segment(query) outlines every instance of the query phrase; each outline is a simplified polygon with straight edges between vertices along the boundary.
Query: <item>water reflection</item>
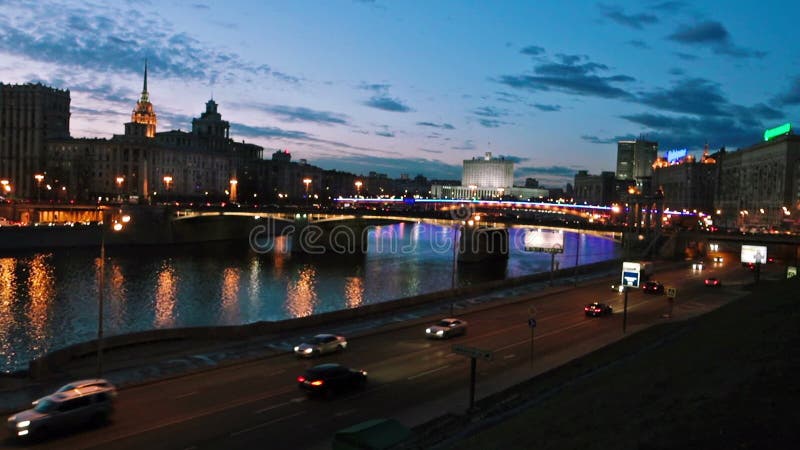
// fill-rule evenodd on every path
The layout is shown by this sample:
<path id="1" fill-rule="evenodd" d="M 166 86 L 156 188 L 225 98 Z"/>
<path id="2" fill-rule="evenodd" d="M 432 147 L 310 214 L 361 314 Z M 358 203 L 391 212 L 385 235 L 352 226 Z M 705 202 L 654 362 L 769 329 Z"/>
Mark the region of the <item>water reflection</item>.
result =
<path id="1" fill-rule="evenodd" d="M 304 266 L 299 271 L 297 280 L 289 284 L 287 288 L 286 309 L 291 317 L 303 317 L 311 315 L 314 309 L 317 298 L 317 294 L 314 288 L 314 284 L 316 273 L 315 268 L 308 266 Z"/>
<path id="2" fill-rule="evenodd" d="M 175 326 L 175 310 L 177 295 L 177 279 L 174 266 L 169 262 L 165 262 L 158 274 L 155 298 L 154 324 L 155 328 L 165 328 Z"/>
<path id="3" fill-rule="evenodd" d="M 31 261 L 29 265 L 29 274 L 27 288 L 29 303 L 26 316 L 30 329 L 28 337 L 31 342 L 33 349 L 47 348 L 47 325 L 50 305 L 53 299 L 54 291 L 54 281 L 52 265 L 48 261 L 51 254 L 38 254 Z"/>
<path id="4" fill-rule="evenodd" d="M 15 260 L 11 258 L 2 258 L 0 261 L 0 358 L 5 359 L 6 362 L 15 358 L 15 349 L 13 348 L 12 335 L 11 335 L 15 322 L 13 311 L 14 288 L 17 284 L 15 270 Z"/>
<path id="5" fill-rule="evenodd" d="M 234 268 L 225 268 L 222 280 L 221 301 L 222 315 L 223 323 L 231 324 L 235 324 L 238 317 L 238 303 L 239 281 L 240 277 L 239 270 Z"/>
<path id="6" fill-rule="evenodd" d="M 363 303 L 364 288 L 363 283 L 363 279 L 359 277 L 351 277 L 345 280 L 344 296 L 347 308 L 353 308 L 361 306 Z"/>

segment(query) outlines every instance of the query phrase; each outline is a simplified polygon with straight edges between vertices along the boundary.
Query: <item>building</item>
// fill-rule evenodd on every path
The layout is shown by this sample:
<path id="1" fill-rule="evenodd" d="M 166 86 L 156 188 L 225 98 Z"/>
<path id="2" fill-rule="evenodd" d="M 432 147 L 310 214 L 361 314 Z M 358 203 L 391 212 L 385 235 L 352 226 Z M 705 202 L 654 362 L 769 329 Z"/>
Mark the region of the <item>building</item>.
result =
<path id="1" fill-rule="evenodd" d="M 0 179 L 4 181 L 0 196 L 35 198 L 44 186 L 41 176 L 46 169 L 46 143 L 49 139 L 69 137 L 70 103 L 70 90 L 59 90 L 39 84 L 8 85 L 0 83 Z"/>
<path id="2" fill-rule="evenodd" d="M 435 184 L 431 185 L 431 197 L 436 198 L 467 199 L 491 199 L 518 198 L 528 200 L 534 199 L 538 200 L 548 197 L 548 190 L 540 188 L 518 187 L 513 186 L 514 177 L 513 175 L 514 169 L 512 161 L 501 158 L 493 158 L 491 152 L 486 152 L 484 157 L 463 161 L 461 185 Z"/>
<path id="3" fill-rule="evenodd" d="M 752 228 L 797 228 L 800 214 L 800 136 L 792 134 L 784 134 L 746 148 L 733 152 L 720 152 L 718 157 L 719 169 L 719 184 L 715 196 L 715 222 L 725 227 Z"/>
<path id="4" fill-rule="evenodd" d="M 616 177 L 620 180 L 637 180 L 637 186 L 641 188 L 639 180 L 652 176 L 652 165 L 656 160 L 658 152 L 658 143 L 640 139 L 630 141 L 618 141 L 618 147 Z"/>
<path id="5" fill-rule="evenodd" d="M 574 177 L 573 197 L 575 203 L 584 203 L 594 205 L 609 205 L 617 200 L 615 186 L 616 186 L 615 173 L 608 171 L 601 172 L 601 175 L 591 175 L 585 170 L 580 170 Z"/>
<path id="6" fill-rule="evenodd" d="M 666 159 L 659 158 L 654 165 L 653 179 L 653 186 L 663 193 L 663 208 L 678 211 L 695 211 L 711 214 L 714 208 L 714 197 L 718 180 L 718 168 L 715 157 L 708 154 L 707 146 L 702 157 L 698 162 L 691 155 L 670 164 Z"/>

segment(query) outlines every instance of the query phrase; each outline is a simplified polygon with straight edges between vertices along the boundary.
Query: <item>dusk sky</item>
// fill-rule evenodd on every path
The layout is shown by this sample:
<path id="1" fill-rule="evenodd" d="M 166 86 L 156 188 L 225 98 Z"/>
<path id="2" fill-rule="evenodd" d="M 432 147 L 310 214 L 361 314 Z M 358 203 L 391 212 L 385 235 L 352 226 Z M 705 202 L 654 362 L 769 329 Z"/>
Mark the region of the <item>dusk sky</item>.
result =
<path id="1" fill-rule="evenodd" d="M 396 178 L 402 173 L 460 180 L 462 161 L 488 152 L 515 160 L 515 179 L 536 178 L 547 187 L 563 187 L 578 170 L 615 171 L 617 140 L 641 136 L 658 142 L 662 154 L 671 148 L 739 148 L 758 143 L 765 128 L 789 122 L 800 126 L 800 55 L 797 30 L 800 3 L 787 1 L 619 2 L 562 1 L 416 1 L 402 0 L 256 1 L 32 1 L 0 0 L 0 82 L 9 83 L 37 82 L 71 91 L 71 136 L 108 138 L 121 133 L 141 92 L 144 60 L 149 62 L 148 90 L 158 118 L 158 131 L 189 128 L 212 94 L 224 119 L 231 122 L 231 138 L 264 145 L 267 159 L 275 149 L 284 149 L 316 166 L 364 174 L 374 170 Z"/>

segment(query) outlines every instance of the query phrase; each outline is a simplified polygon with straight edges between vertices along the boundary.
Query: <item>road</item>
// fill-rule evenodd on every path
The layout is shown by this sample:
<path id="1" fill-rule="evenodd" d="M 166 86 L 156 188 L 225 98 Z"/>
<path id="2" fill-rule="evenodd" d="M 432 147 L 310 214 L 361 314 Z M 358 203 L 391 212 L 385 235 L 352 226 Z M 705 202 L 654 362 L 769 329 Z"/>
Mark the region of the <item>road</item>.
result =
<path id="1" fill-rule="evenodd" d="M 568 291 L 458 316 L 469 322 L 468 335 L 442 341 L 425 339 L 423 326 L 415 325 L 351 340 L 346 352 L 303 361 L 286 354 L 126 389 L 119 393 L 114 419 L 110 425 L 55 437 L 26 448 L 167 449 L 329 448 L 334 431 L 376 417 L 396 417 L 404 424 L 450 412 L 463 412 L 469 404 L 469 358 L 451 352 L 454 343 L 493 351 L 493 362 L 478 361 L 477 398 L 542 372 L 623 337 L 622 328 L 623 294 L 610 290 L 611 279 L 581 286 Z M 741 294 L 736 285 L 752 281 L 752 274 L 734 262 L 693 272 L 688 265 L 666 272 L 656 271 L 655 279 L 678 290 L 674 314 L 675 319 L 711 310 Z M 325 399 L 309 399 L 299 391 L 295 380 L 307 367 L 324 362 L 337 362 L 370 372 L 366 389 Z M 628 295 L 627 334 L 664 321 L 669 305 L 665 296 L 647 295 L 637 290 Z M 583 306 L 592 300 L 608 303 L 615 309 L 612 316 L 593 318 L 584 317 Z M 704 287 L 703 278 L 714 275 L 723 281 L 721 289 Z M 527 320 L 533 311 L 537 323 L 533 348 Z M 19 446 L 4 430 L 3 446 Z"/>

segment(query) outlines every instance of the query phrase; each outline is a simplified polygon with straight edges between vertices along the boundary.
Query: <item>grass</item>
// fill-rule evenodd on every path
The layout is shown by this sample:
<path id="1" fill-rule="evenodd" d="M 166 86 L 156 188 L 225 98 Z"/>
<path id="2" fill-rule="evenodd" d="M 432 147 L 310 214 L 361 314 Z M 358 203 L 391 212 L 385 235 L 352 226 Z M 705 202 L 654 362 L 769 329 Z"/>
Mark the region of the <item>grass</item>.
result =
<path id="1" fill-rule="evenodd" d="M 482 420 L 476 422 L 474 417 L 461 419 L 462 436 L 432 447 L 465 449 L 717 449 L 767 449 L 800 448 L 800 296 L 800 281 L 794 279 L 778 282 L 762 283 L 749 295 L 696 319 L 653 327 L 506 391 L 481 401 Z M 446 428 L 452 431 L 455 425 L 452 418 Z M 462 430 L 481 428 L 477 433 Z"/>

